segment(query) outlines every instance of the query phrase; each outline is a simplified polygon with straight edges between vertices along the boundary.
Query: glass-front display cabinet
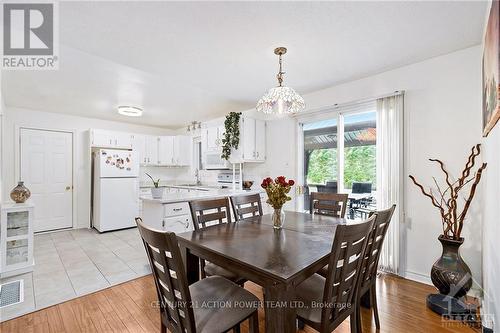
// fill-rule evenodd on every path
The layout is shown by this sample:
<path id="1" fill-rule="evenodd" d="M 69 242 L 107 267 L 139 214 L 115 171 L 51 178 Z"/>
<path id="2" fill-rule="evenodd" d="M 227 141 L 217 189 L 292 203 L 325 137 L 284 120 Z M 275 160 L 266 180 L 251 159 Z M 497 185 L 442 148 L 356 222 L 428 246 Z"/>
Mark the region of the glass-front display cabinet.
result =
<path id="1" fill-rule="evenodd" d="M 18 204 L 5 203 L 0 205 L 0 277 L 5 277 L 25 273 L 33 270 L 34 263 L 33 256 L 33 214 L 34 206 L 28 203 Z"/>

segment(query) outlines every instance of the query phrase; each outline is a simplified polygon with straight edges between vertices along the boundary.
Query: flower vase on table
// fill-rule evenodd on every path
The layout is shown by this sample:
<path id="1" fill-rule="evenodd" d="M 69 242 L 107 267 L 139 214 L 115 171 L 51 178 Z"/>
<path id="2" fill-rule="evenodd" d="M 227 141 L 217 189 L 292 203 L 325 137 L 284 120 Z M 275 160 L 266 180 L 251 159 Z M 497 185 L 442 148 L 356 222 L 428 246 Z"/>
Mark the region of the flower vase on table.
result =
<path id="1" fill-rule="evenodd" d="M 294 180 L 288 180 L 288 182 L 284 176 L 280 176 L 275 179 L 268 177 L 262 181 L 261 186 L 266 192 L 268 196 L 268 200 L 266 202 L 271 205 L 274 209 L 272 217 L 273 228 L 278 230 L 282 228 L 285 220 L 285 213 L 283 209 L 283 206 L 286 202 L 291 200 L 291 198 L 288 194 L 291 188 L 294 184 Z"/>

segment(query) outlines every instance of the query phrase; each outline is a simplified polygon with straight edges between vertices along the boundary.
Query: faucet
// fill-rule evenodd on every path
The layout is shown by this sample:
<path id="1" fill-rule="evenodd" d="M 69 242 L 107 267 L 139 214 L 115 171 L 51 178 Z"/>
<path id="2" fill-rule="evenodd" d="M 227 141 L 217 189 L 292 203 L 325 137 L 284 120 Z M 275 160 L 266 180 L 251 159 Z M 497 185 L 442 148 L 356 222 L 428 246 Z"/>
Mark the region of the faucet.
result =
<path id="1" fill-rule="evenodd" d="M 201 185 L 201 182 L 199 173 L 199 169 L 197 168 L 196 168 L 194 173 L 196 178 L 196 185 Z"/>

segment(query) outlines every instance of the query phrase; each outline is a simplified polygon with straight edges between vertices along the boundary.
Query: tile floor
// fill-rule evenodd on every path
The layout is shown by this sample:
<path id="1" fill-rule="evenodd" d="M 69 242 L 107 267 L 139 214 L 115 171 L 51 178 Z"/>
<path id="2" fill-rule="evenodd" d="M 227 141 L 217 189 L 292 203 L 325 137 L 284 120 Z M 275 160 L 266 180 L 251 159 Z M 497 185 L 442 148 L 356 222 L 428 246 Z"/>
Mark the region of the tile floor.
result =
<path id="1" fill-rule="evenodd" d="M 81 229 L 64 231 L 35 235 L 34 244 L 35 267 L 34 272 L 0 280 L 0 284 L 12 280 L 24 279 L 24 302 L 18 304 L 0 308 L 0 321 L 4 321 L 27 313 L 112 286 L 151 273 L 149 263 L 137 228 L 123 230 L 101 234 L 92 229 Z"/>

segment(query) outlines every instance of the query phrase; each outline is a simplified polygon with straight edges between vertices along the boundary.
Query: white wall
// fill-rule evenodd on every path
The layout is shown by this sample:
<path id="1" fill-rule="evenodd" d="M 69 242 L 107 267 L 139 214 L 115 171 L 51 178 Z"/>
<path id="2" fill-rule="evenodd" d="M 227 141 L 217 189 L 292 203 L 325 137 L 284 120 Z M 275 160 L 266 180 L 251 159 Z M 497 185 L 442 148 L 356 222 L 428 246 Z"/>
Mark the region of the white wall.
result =
<path id="1" fill-rule="evenodd" d="M 405 177 L 411 174 L 426 185 L 432 186 L 432 176 L 442 177 L 435 165 L 430 164 L 427 158 L 436 157 L 442 159 L 455 176 L 462 170 L 471 147 L 480 141 L 481 125 L 480 101 L 481 73 L 481 48 L 477 46 L 446 55 L 312 93 L 304 95 L 308 110 L 315 110 L 334 105 L 387 94 L 399 90 L 405 90 L 405 109 L 407 116 L 405 129 L 407 137 L 407 153 Z M 407 202 L 406 212 L 407 218 L 403 227 L 406 232 L 406 256 L 402 259 L 406 264 L 402 273 L 409 278 L 430 284 L 430 269 L 435 260 L 440 256 L 441 246 L 436 237 L 442 232 L 440 215 L 413 185 L 407 183 L 405 190 Z M 245 168 L 256 173 L 275 175 L 283 173 L 291 177 L 297 177 L 296 130 L 293 119 L 269 121 L 267 142 L 268 158 L 266 164 Z M 475 281 L 481 283 L 481 192 L 479 192 L 469 212 L 463 234 L 465 242 L 461 249 L 464 257 L 474 273 Z"/>
<path id="2" fill-rule="evenodd" d="M 88 227 L 90 216 L 90 165 L 89 142 L 88 129 L 95 128 L 112 130 L 143 134 L 160 135 L 170 134 L 173 131 L 155 127 L 132 125 L 132 124 L 81 117 L 16 108 L 7 107 L 4 116 L 4 130 L 2 134 L 3 142 L 3 152 L 1 160 L 1 167 L 3 168 L 2 183 L 3 198 L 8 198 L 10 190 L 14 187 L 17 181 L 15 178 L 15 140 L 17 140 L 15 130 L 16 126 L 22 126 L 47 129 L 75 131 L 76 149 L 75 153 L 76 157 L 75 192 L 77 204 L 77 218 L 74 224 L 75 227 Z"/>
<path id="3" fill-rule="evenodd" d="M 500 234 L 500 207 L 499 203 L 500 193 L 500 123 L 496 126 L 483 141 L 483 147 L 484 159 L 488 164 L 482 180 L 482 185 L 480 189 L 484 194 L 483 204 L 482 208 L 484 212 L 483 225 L 483 254 L 482 258 L 483 262 L 483 272 L 484 308 L 481 313 L 486 315 L 484 324 L 489 328 L 498 330 L 498 327 L 493 328 L 493 319 L 498 324 L 500 317 L 500 306 L 496 305 L 500 298 L 500 255 L 498 251 L 498 238 Z"/>
<path id="4" fill-rule="evenodd" d="M 498 252 L 498 237 L 500 234 L 500 206 L 498 203 L 500 196 L 500 123 L 497 123 L 495 127 L 491 130 L 488 136 L 482 139 L 483 160 L 488 163 L 487 167 L 483 174 L 483 178 L 479 189 L 483 192 L 483 236 L 482 241 L 483 245 L 482 250 L 483 274 L 483 308 L 481 311 L 484 326 L 498 332 L 498 325 L 500 318 L 500 306 L 495 304 L 500 300 L 500 256 Z M 487 21 L 489 14 L 489 7 L 485 19 L 485 30 Z"/>

